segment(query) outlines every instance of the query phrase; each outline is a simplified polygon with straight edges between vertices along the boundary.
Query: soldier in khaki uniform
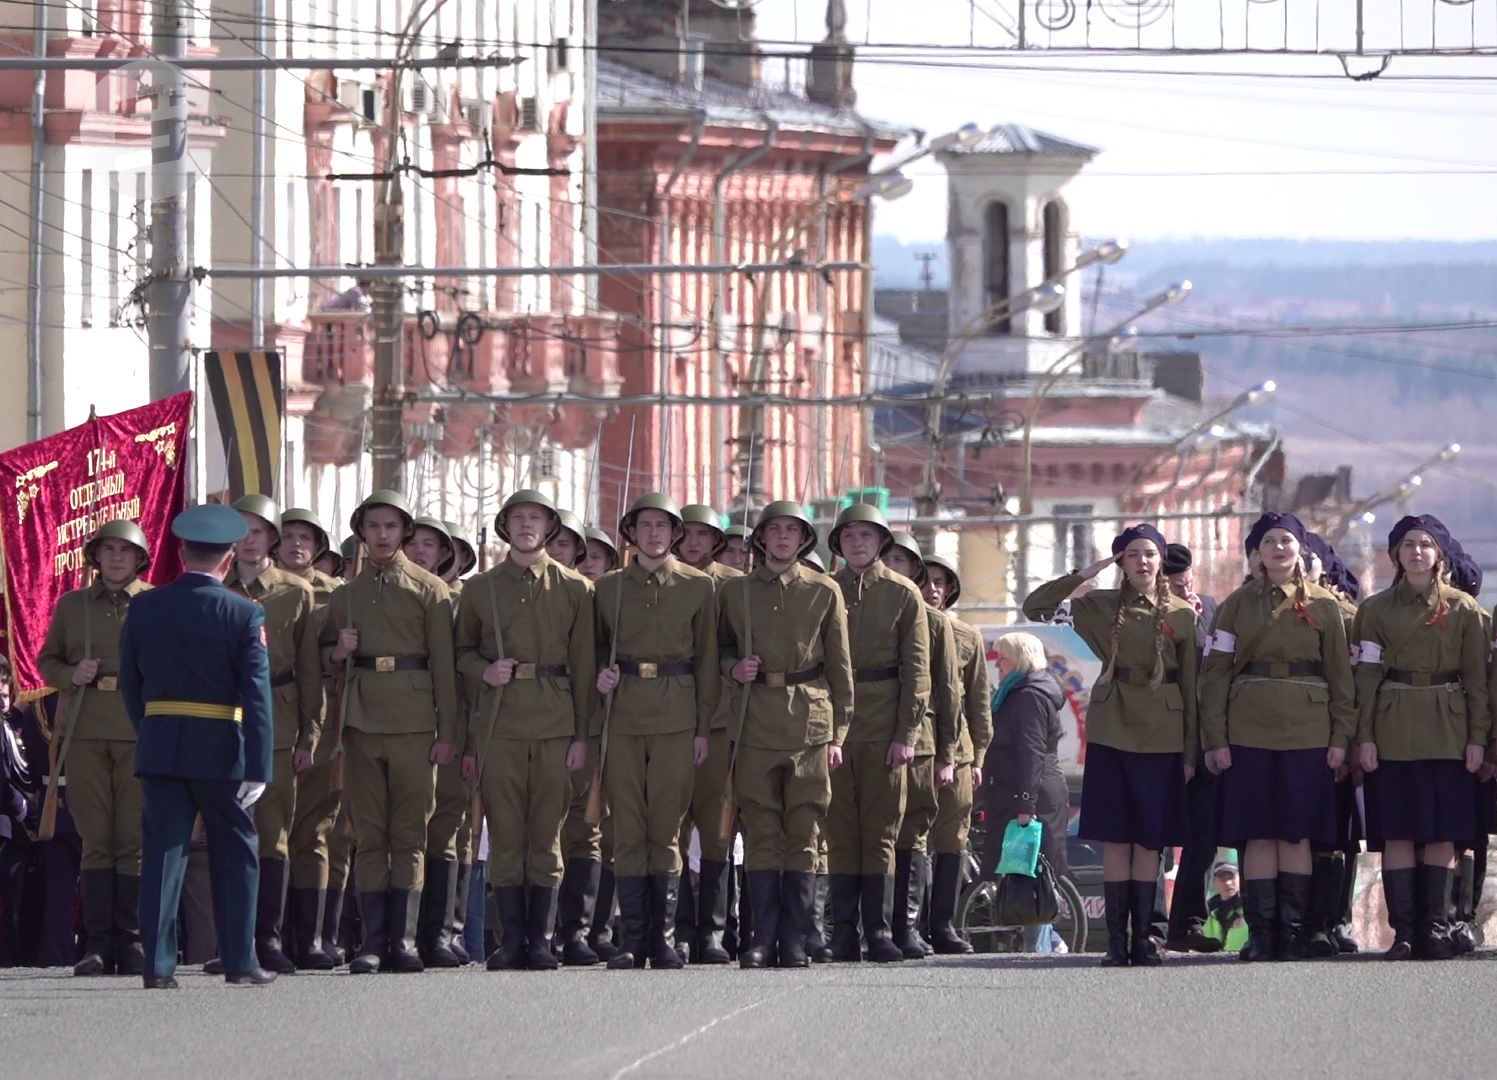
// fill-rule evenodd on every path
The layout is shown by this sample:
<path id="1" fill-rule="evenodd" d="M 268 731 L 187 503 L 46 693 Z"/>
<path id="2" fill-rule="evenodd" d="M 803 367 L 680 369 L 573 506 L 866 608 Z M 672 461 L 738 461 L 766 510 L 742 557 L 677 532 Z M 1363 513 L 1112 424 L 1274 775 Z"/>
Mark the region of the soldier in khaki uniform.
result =
<path id="1" fill-rule="evenodd" d="M 721 836 L 718 821 L 727 780 L 731 737 L 729 733 L 731 682 L 725 677 L 718 709 L 711 724 L 708 758 L 697 769 L 690 810 L 682 831 L 682 849 L 686 850 L 693 824 L 698 834 L 700 861 L 695 895 L 683 888 L 684 917 L 677 921 L 683 931 L 689 930 L 689 955 L 693 963 L 726 964 L 731 959 L 723 946 L 729 898 L 728 878 L 732 859 L 731 842 Z M 710 575 L 718 592 L 726 581 L 742 576 L 741 572 L 717 560 L 729 544 L 717 511 L 703 503 L 682 507 L 683 537 L 674 550 L 684 563 Z"/>
<path id="2" fill-rule="evenodd" d="M 142 974 L 144 961 L 138 916 L 141 866 L 142 793 L 134 771 L 136 734 L 118 690 L 120 632 L 131 598 L 152 587 L 137 577 L 150 567 L 151 557 L 145 535 L 136 523 L 120 520 L 107 523 L 85 544 L 85 558 L 100 574 L 98 581 L 60 597 L 37 661 L 41 676 L 60 692 L 53 738 L 65 738 L 76 695 L 82 696 L 65 767 L 69 806 L 82 840 L 82 918 L 87 940 L 84 957 L 74 968 L 75 975 Z M 88 625 L 89 655 L 84 655 L 85 621 Z"/>
<path id="3" fill-rule="evenodd" d="M 931 694 L 926 722 L 921 727 L 908 773 L 906 806 L 896 846 L 892 938 L 907 959 L 922 959 L 935 950 L 920 934 L 919 927 L 931 876 L 928 849 L 930 830 L 939 810 L 939 790 L 954 779 L 961 690 L 952 620 L 937 608 L 924 604 L 929 634 Z M 924 589 L 929 577 L 918 543 L 909 532 L 894 530 L 894 544 L 883 558 L 884 566 Z"/>
<path id="4" fill-rule="evenodd" d="M 723 549 L 716 557 L 716 561 L 722 565 L 743 573 L 747 572 L 757 553 L 753 549 L 750 531 L 742 525 L 729 525 L 724 531 L 726 543 Z"/>
<path id="5" fill-rule="evenodd" d="M 414 942 L 424 871 L 427 823 L 435 807 L 435 766 L 449 764 L 462 733 L 454 664 L 452 605 L 445 583 L 411 563 L 401 550 L 415 522 L 403 495 L 383 490 L 370 495 L 353 514 L 352 525 L 369 555 L 359 574 L 333 594 L 321 636 L 326 669 L 335 675 L 349 665 L 344 749 L 347 764 L 345 798 L 356 839 L 356 877 L 365 939 L 349 968 L 352 973 L 378 972 L 388 963 L 395 971 L 418 972 L 425 969 Z"/>
<path id="6" fill-rule="evenodd" d="M 319 643 L 319 624 L 312 587 L 300 578 L 274 566 L 271 555 L 280 539 L 281 516 L 278 507 L 268 497 L 252 493 L 232 504 L 245 520 L 248 534 L 235 545 L 236 558 L 223 584 L 262 606 L 270 666 L 274 727 L 273 771 L 267 787 L 253 807 L 259 846 L 259 876 L 255 938 L 257 958 L 262 968 L 282 974 L 296 971 L 296 966 L 282 951 L 281 924 L 284 913 L 291 834 L 297 800 L 297 777 L 311 766 L 323 718 L 323 677 Z"/>
<path id="7" fill-rule="evenodd" d="M 981 767 L 993 734 L 985 644 L 979 631 L 953 615 L 950 620 L 956 648 L 961 703 L 957 713 L 957 743 L 949 783 L 938 776 L 938 811 L 932 827 L 932 844 L 935 853 L 929 919 L 931 940 L 936 954 L 967 954 L 973 947 L 956 933 L 953 924 L 969 834 L 975 793 L 982 783 Z M 955 566 L 940 556 L 926 556 L 927 580 L 922 589 L 927 604 L 948 613 L 960 595 L 961 583 Z"/>
<path id="8" fill-rule="evenodd" d="M 460 594 L 464 579 L 476 569 L 479 559 L 471 538 L 466 529 L 457 522 L 443 520 L 443 524 L 456 550 L 456 557 L 445 573 L 441 575 L 455 598 Z"/>
<path id="9" fill-rule="evenodd" d="M 459 840 L 468 811 L 469 799 L 459 760 L 437 767 L 435 808 L 428 822 L 424 882 L 417 924 L 417 950 L 427 967 L 446 968 L 459 967 L 463 962 L 453 947 L 458 886 Z M 434 517 L 415 517 L 413 534 L 403 549 L 407 558 L 426 572 L 445 581 L 458 564 L 456 546 L 445 524 Z"/>
<path id="10" fill-rule="evenodd" d="M 834 932 L 830 945 L 836 961 L 861 960 L 858 938 L 859 915 L 870 959 L 881 962 L 904 960 L 904 952 L 892 941 L 890 924 L 894 891 L 895 851 L 907 797 L 908 767 L 915 758 L 931 697 L 929 628 L 923 600 L 911 581 L 887 569 L 880 561 L 894 543 L 881 511 L 869 504 L 859 502 L 841 511 L 828 540 L 830 548 L 847 563 L 832 579 L 838 583 L 846 603 L 850 652 L 857 660 L 855 700 L 842 769 L 832 775 L 832 797 L 825 828 L 831 877 Z"/>
<path id="11" fill-rule="evenodd" d="M 586 554 L 585 526 L 577 515 L 568 510 L 558 510 L 557 514 L 560 525 L 555 534 L 546 545 L 547 553 L 553 560 L 570 569 L 576 569 Z"/>
<path id="12" fill-rule="evenodd" d="M 585 578 L 552 560 L 544 548 L 559 526 L 557 512 L 546 495 L 524 489 L 509 497 L 495 519 L 496 533 L 511 546 L 504 562 L 474 579 L 461 597 L 457 627 L 458 663 L 472 706 L 463 768 L 465 777 L 477 781 L 485 810 L 490 841 L 488 869 L 502 923 L 502 944 L 488 960 L 489 970 L 554 970 L 559 966 L 551 948 L 558 888 L 562 880 L 561 831 L 573 789 L 568 775 L 585 767 L 588 729 L 597 703 L 592 588 Z"/>
<path id="13" fill-rule="evenodd" d="M 342 801 L 341 779 L 336 785 L 331 755 L 341 734 L 333 728 L 337 718 L 329 710 L 336 706 L 335 681 L 323 671 L 322 729 L 313 752 L 312 765 L 296 776 L 296 810 L 290 834 L 290 917 L 293 961 L 300 970 L 330 970 L 342 961 L 334 951 L 350 846 L 345 834 L 333 832 Z M 329 547 L 329 536 L 315 513 L 294 507 L 281 513 L 281 538 L 275 556 L 281 570 L 303 580 L 311 587 L 319 641 L 330 597 L 340 582 L 314 566 Z M 338 874 L 336 890 L 329 885 L 332 873 Z"/>
<path id="14" fill-rule="evenodd" d="M 745 837 L 745 861 L 753 919 L 753 941 L 740 954 L 740 967 L 806 967 L 805 943 L 813 909 L 818 830 L 831 798 L 831 778 L 843 764 L 843 745 L 852 711 L 853 687 L 845 611 L 839 589 L 832 580 L 805 567 L 798 559 L 815 546 L 817 537 L 802 506 L 784 500 L 767 505 L 752 538 L 764 561 L 752 573 L 728 581 L 719 592 L 719 666 L 736 681 L 730 711 L 736 758 L 731 776 Z"/>
<path id="15" fill-rule="evenodd" d="M 448 945 L 461 965 L 472 961 L 464 941 L 473 863 L 474 823 L 471 819 L 471 803 L 465 796 L 462 819 L 456 838 L 456 883 Z M 455 611 L 466 577 L 477 567 L 479 559 L 471 538 L 464 527 L 454 521 L 442 521 L 456 551 L 456 558 L 441 576 L 451 592 Z M 442 774 L 439 769 L 438 798 L 442 798 Z M 458 765 L 460 779 L 460 761 Z"/>
<path id="16" fill-rule="evenodd" d="M 708 733 L 720 699 L 722 674 L 718 669 L 714 578 L 677 560 L 670 551 L 683 532 L 680 511 L 668 496 L 654 492 L 640 497 L 620 522 L 620 534 L 638 553 L 631 566 L 605 575 L 596 585 L 597 652 L 616 654 L 615 663 L 598 672 L 598 693 L 614 696 L 605 716 L 608 725 L 604 780 L 615 828 L 615 868 L 624 939 L 621 951 L 608 963 L 610 968 L 650 967 L 674 969 L 684 966 L 673 945 L 682 859 L 679 840 L 682 822 L 690 806 L 696 769 L 709 757 Z"/>

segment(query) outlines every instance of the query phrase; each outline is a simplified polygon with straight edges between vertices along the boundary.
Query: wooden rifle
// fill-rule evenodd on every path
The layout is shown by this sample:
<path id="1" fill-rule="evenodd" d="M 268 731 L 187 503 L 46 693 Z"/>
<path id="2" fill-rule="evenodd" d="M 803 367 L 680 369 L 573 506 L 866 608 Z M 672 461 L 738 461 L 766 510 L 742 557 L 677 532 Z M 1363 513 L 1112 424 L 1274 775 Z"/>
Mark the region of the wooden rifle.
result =
<path id="1" fill-rule="evenodd" d="M 730 747 L 728 768 L 721 804 L 719 826 L 719 838 L 724 842 L 732 842 L 736 812 L 736 793 L 735 774 L 736 756 L 745 726 L 751 683 L 744 683 L 742 689 L 736 733 Z M 748 522 L 750 510 L 750 490 L 754 453 L 754 433 L 751 431 L 744 485 L 743 526 L 746 534 L 747 554 L 744 594 L 744 615 L 743 660 L 753 655 L 751 609 L 751 592 L 747 578 L 752 572 L 752 543 L 748 536 Z"/>
<path id="2" fill-rule="evenodd" d="M 340 792 L 344 789 L 345 771 L 343 742 L 354 659 L 351 652 L 345 659 L 343 671 L 338 678 L 336 686 L 337 706 L 332 735 L 333 748 L 329 756 L 329 786 L 331 791 Z M 347 599 L 345 617 L 345 629 L 353 629 L 353 612 L 354 602 L 352 585 L 362 571 L 365 548 L 361 539 L 356 541 L 353 557 L 353 569 L 346 583 L 345 595 Z"/>

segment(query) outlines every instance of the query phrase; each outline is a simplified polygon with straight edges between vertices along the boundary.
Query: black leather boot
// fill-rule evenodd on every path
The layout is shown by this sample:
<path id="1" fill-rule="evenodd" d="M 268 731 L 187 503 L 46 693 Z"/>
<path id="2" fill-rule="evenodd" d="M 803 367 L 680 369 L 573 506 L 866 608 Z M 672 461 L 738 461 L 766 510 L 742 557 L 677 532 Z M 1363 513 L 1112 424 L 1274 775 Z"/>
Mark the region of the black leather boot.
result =
<path id="1" fill-rule="evenodd" d="M 381 970 L 389 944 L 388 905 L 388 892 L 376 892 L 360 893 L 358 897 L 360 919 L 362 926 L 362 942 L 348 967 L 351 974 L 375 973 Z"/>
<path id="2" fill-rule="evenodd" d="M 1129 891 L 1130 900 L 1129 911 L 1131 929 L 1129 956 L 1131 966 L 1139 967 L 1158 966 L 1164 962 L 1151 935 L 1157 891 L 1157 878 L 1146 881 L 1131 880 Z"/>
<path id="3" fill-rule="evenodd" d="M 650 904 L 648 880 L 645 876 L 626 875 L 614 877 L 619 907 L 619 942 L 614 954 L 607 964 L 610 969 L 623 970 L 646 967 L 650 924 Z"/>
<path id="4" fill-rule="evenodd" d="M 74 976 L 97 976 L 114 973 L 114 952 L 113 943 L 115 871 L 112 867 L 103 869 L 86 869 L 81 872 L 82 908 L 82 921 L 86 937 L 85 954 L 74 967 Z"/>
<path id="5" fill-rule="evenodd" d="M 1395 870 L 1384 869 L 1381 876 L 1388 921 L 1395 934 L 1395 941 L 1383 956 L 1390 960 L 1405 960 L 1413 958 L 1413 946 L 1416 930 L 1415 900 L 1416 868 L 1411 867 Z"/>
<path id="6" fill-rule="evenodd" d="M 928 902 L 932 873 L 931 860 L 926 850 L 917 847 L 912 856 L 912 869 L 908 921 L 924 958 L 934 955 L 934 947 L 928 939 Z"/>
<path id="7" fill-rule="evenodd" d="M 1423 959 L 1444 960 L 1455 958 L 1456 952 L 1448 936 L 1450 870 L 1442 866 L 1419 864 L 1418 887 L 1421 901 L 1418 930 L 1415 940 L 1415 953 Z"/>
<path id="8" fill-rule="evenodd" d="M 390 889 L 387 894 L 387 905 L 389 970 L 401 973 L 419 973 L 425 970 L 425 965 L 416 947 L 417 926 L 420 908 L 420 893 L 410 889 Z"/>
<path id="9" fill-rule="evenodd" d="M 286 882 L 286 861 L 278 858 L 260 858 L 259 863 L 259 877 L 257 901 L 255 937 L 255 951 L 259 965 L 266 970 L 281 974 L 295 972 L 295 966 L 283 952 L 281 941 L 281 925 L 283 916 Z"/>
<path id="10" fill-rule="evenodd" d="M 895 886 L 893 874 L 874 874 L 861 876 L 860 911 L 868 959 L 878 964 L 905 960 L 905 954 L 892 940 L 890 925 Z"/>
<path id="11" fill-rule="evenodd" d="M 972 946 L 957 933 L 954 926 L 955 911 L 960 887 L 962 868 L 962 856 L 954 854 L 938 854 L 934 862 L 930 909 L 930 923 L 932 943 L 936 954 L 947 955 L 971 954 L 974 950 Z"/>
<path id="12" fill-rule="evenodd" d="M 428 859 L 425 865 L 425 877 L 421 896 L 420 919 L 425 925 L 419 925 L 416 937 L 419 954 L 426 965 L 436 968 L 454 968 L 462 965 L 451 947 L 452 932 L 451 922 L 456 896 L 458 863 L 454 860 Z"/>
<path id="13" fill-rule="evenodd" d="M 327 897 L 324 890 L 314 889 L 292 889 L 293 900 L 292 933 L 294 960 L 299 970 L 332 970 L 336 965 L 334 959 L 323 949 L 320 937 Z"/>
<path id="14" fill-rule="evenodd" d="M 1475 870 L 1474 859 L 1470 852 L 1461 856 L 1458 867 L 1451 875 L 1451 920 L 1449 926 L 1449 940 L 1457 956 L 1472 952 L 1477 946 L 1474 929 L 1476 923 L 1474 877 Z"/>
<path id="15" fill-rule="evenodd" d="M 335 967 L 343 964 L 346 958 L 343 950 L 338 941 L 338 933 L 343 912 L 345 893 L 344 889 L 329 887 L 326 892 L 326 896 L 322 909 L 320 937 L 323 951 L 333 962 Z"/>
<path id="16" fill-rule="evenodd" d="M 470 863 L 459 862 L 456 867 L 456 884 L 453 905 L 449 946 L 461 965 L 468 965 L 472 959 L 466 947 L 465 932 L 469 899 L 472 867 Z"/>
<path id="17" fill-rule="evenodd" d="M 530 970 L 558 970 L 559 964 L 552 950 L 552 939 L 555 923 L 557 888 L 531 885 L 529 889 L 526 902 L 527 906 L 526 936 L 527 940 L 526 965 Z"/>
<path id="18" fill-rule="evenodd" d="M 924 955 L 923 947 L 918 940 L 910 914 L 915 887 L 914 853 L 912 849 L 897 849 L 895 853 L 895 868 L 893 878 L 893 891 L 890 909 L 890 938 L 906 959 L 921 959 Z"/>
<path id="19" fill-rule="evenodd" d="M 700 863 L 695 927 L 697 935 L 692 955 L 693 963 L 708 965 L 724 965 L 730 963 L 730 958 L 722 943 L 726 927 L 729 863 L 703 859 Z"/>
<path id="20" fill-rule="evenodd" d="M 591 926 L 588 933 L 588 944 L 603 963 L 607 963 L 620 950 L 614 941 L 613 928 L 616 905 L 616 877 L 611 867 L 605 866 L 601 870 Z"/>
<path id="21" fill-rule="evenodd" d="M 1304 958 L 1304 931 L 1309 903 L 1313 875 L 1280 872 L 1277 879 L 1278 912 L 1277 955 L 1280 960 L 1289 961 Z"/>
<path id="22" fill-rule="evenodd" d="M 811 923 L 815 897 L 815 874 L 808 871 L 784 871 L 781 875 L 781 897 L 778 918 L 778 966 L 782 968 L 808 968 L 810 961 L 805 946 Z"/>
<path id="23" fill-rule="evenodd" d="M 858 874 L 830 874 L 831 903 L 833 912 L 833 935 L 829 944 L 833 960 L 839 962 L 860 962 L 862 957 L 859 927 L 862 881 Z"/>
<path id="24" fill-rule="evenodd" d="M 1340 884 L 1342 875 L 1341 852 L 1317 853 L 1313 860 L 1308 904 L 1304 926 L 1304 954 L 1310 957 L 1327 958 L 1336 955 L 1338 950 L 1329 933 L 1337 917 L 1335 908 L 1340 898 Z"/>
<path id="25" fill-rule="evenodd" d="M 1128 930 L 1130 897 L 1130 881 L 1104 881 L 1104 898 L 1108 945 L 1106 953 L 1101 961 L 1102 967 L 1120 967 L 1129 966 Z"/>
<path id="26" fill-rule="evenodd" d="M 825 937 L 825 925 L 826 911 L 829 895 L 829 875 L 817 873 L 815 877 L 810 926 L 805 939 L 804 948 L 813 963 L 830 963 L 833 959 L 833 955 Z"/>
<path id="27" fill-rule="evenodd" d="M 678 880 L 676 915 L 674 927 L 674 949 L 684 964 L 697 962 L 695 948 L 697 937 L 697 910 L 700 887 L 699 876 L 691 870 L 689 865 L 683 865 Z"/>
<path id="28" fill-rule="evenodd" d="M 782 873 L 778 870 L 751 870 L 746 873 L 752 921 L 752 939 L 750 944 L 740 952 L 739 961 L 741 969 L 756 969 L 775 966 L 777 949 L 782 888 Z"/>
<path id="29" fill-rule="evenodd" d="M 1277 879 L 1247 879 L 1243 882 L 1242 893 L 1244 917 L 1249 929 L 1249 941 L 1239 955 L 1242 960 L 1249 962 L 1262 962 L 1274 960 L 1277 941 L 1277 923 L 1279 900 Z"/>
<path id="30" fill-rule="evenodd" d="M 1357 856 L 1350 852 L 1343 852 L 1341 876 L 1338 887 L 1329 934 L 1339 954 L 1356 954 L 1359 948 L 1347 931 L 1353 920 L 1353 901 L 1355 893 L 1357 870 Z"/>
<path id="31" fill-rule="evenodd" d="M 679 876 L 674 874 L 650 874 L 647 879 L 649 906 L 649 933 L 648 946 L 649 966 L 654 969 L 678 970 L 684 967 L 684 962 L 675 947 L 676 916 L 679 899 Z"/>
<path id="32" fill-rule="evenodd" d="M 599 955 L 587 944 L 587 932 L 591 927 L 602 867 L 600 860 L 581 858 L 567 860 L 558 900 L 562 954 L 562 962 L 567 966 L 591 966 L 599 963 Z"/>
<path id="33" fill-rule="evenodd" d="M 115 964 L 117 973 L 121 975 L 140 976 L 144 971 L 144 955 L 140 932 L 139 911 L 140 877 L 116 872 L 114 898 Z"/>
<path id="34" fill-rule="evenodd" d="M 526 886 L 498 886 L 492 891 L 499 918 L 500 932 L 500 945 L 487 959 L 486 966 L 489 971 L 510 970 L 523 970 L 526 966 Z"/>

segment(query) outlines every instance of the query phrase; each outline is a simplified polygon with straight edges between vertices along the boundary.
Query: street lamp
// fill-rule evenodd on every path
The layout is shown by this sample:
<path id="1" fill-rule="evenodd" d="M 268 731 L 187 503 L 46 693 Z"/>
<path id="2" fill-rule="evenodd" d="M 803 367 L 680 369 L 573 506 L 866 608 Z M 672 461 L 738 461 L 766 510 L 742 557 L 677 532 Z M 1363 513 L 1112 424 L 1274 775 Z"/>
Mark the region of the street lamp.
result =
<path id="1" fill-rule="evenodd" d="M 1388 502 L 1404 502 L 1415 494 L 1422 486 L 1424 474 L 1432 468 L 1452 462 L 1461 452 L 1461 444 L 1453 442 L 1443 447 L 1401 478 L 1393 488 L 1379 493 L 1356 504 L 1330 532 L 1332 540 L 1341 537 L 1358 521 L 1365 518 L 1369 524 L 1372 517 L 1369 511 Z"/>
<path id="2" fill-rule="evenodd" d="M 913 188 L 913 180 L 897 169 L 871 175 L 869 179 L 852 192 L 852 200 L 859 201 L 877 196 L 886 200 L 894 200 L 902 197 Z"/>

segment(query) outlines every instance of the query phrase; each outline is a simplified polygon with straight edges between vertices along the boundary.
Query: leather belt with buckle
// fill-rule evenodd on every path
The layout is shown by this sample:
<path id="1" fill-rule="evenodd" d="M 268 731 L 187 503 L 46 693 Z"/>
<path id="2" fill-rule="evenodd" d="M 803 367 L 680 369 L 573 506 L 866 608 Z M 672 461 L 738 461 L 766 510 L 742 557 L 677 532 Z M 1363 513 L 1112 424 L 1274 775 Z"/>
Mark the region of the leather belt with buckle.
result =
<path id="1" fill-rule="evenodd" d="M 900 667 L 887 667 L 875 669 L 864 669 L 855 671 L 855 682 L 860 683 L 869 683 L 896 680 L 900 675 Z"/>
<path id="2" fill-rule="evenodd" d="M 1423 688 L 1448 684 L 1457 684 L 1462 682 L 1462 673 L 1458 671 L 1432 672 L 1420 672 L 1398 669 L 1389 669 L 1385 674 L 1385 680 L 1409 685 L 1415 687 Z"/>
<path id="3" fill-rule="evenodd" d="M 270 684 L 272 688 L 290 684 L 296 681 L 296 671 L 293 669 L 271 677 Z"/>
<path id="4" fill-rule="evenodd" d="M 779 672 L 766 672 L 762 670 L 756 675 L 755 682 L 773 688 L 780 688 L 797 685 L 813 681 L 821 677 L 824 670 L 824 664 L 818 664 L 813 667 L 794 672 L 783 673 Z"/>
<path id="5" fill-rule="evenodd" d="M 361 669 L 388 672 L 408 670 L 428 670 L 428 657 L 407 656 L 403 657 L 389 656 L 354 656 L 354 666 Z"/>
<path id="6" fill-rule="evenodd" d="M 1322 673 L 1322 665 L 1317 662 L 1252 662 L 1244 666 L 1243 673 L 1251 675 L 1277 679 L 1285 679 L 1293 677 L 1320 677 Z"/>
<path id="7" fill-rule="evenodd" d="M 1151 680 L 1152 672 L 1146 669 L 1138 668 L 1116 667 L 1113 673 L 1113 681 L 1135 686 L 1147 686 Z M 1162 681 L 1166 683 L 1177 683 L 1179 679 L 1178 669 L 1167 669 L 1164 673 Z"/>
<path id="8" fill-rule="evenodd" d="M 532 680 L 542 678 L 565 677 L 569 676 L 569 668 L 565 665 L 558 664 L 546 665 L 524 662 L 517 662 L 511 678 L 519 680 Z"/>
<path id="9" fill-rule="evenodd" d="M 647 679 L 691 675 L 695 673 L 695 665 L 691 662 L 681 662 L 665 664 L 653 662 L 639 662 L 619 660 L 617 663 L 621 674 Z"/>
<path id="10" fill-rule="evenodd" d="M 99 676 L 94 683 L 94 688 L 101 691 L 110 692 L 118 692 L 118 676 Z"/>

